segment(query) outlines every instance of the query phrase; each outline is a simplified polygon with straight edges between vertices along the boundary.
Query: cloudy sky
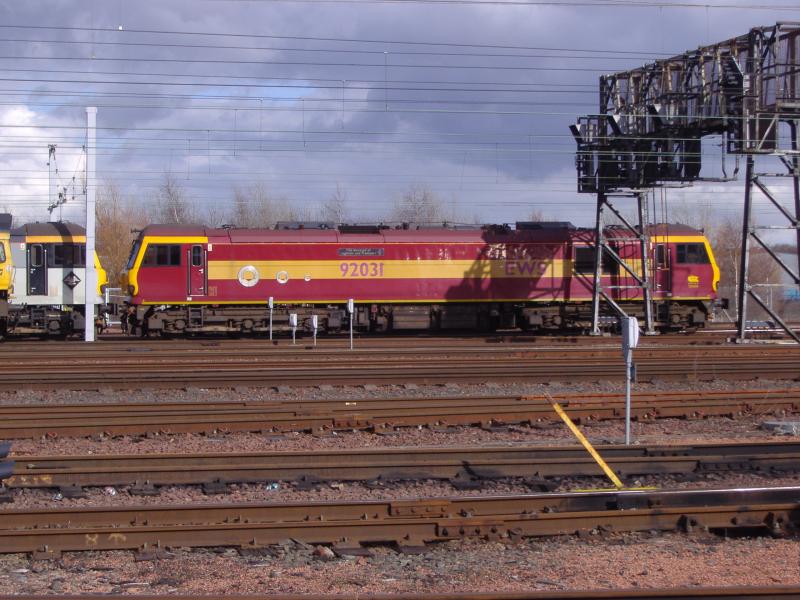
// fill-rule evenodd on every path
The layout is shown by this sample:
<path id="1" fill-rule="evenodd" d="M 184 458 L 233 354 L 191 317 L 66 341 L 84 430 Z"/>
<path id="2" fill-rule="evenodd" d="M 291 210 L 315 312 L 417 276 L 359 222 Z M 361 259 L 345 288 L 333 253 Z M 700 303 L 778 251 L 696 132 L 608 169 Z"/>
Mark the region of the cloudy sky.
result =
<path id="1" fill-rule="evenodd" d="M 227 208 L 235 186 L 261 185 L 311 215 L 338 187 L 346 192 L 351 220 L 377 220 L 387 215 L 393 200 L 413 184 L 434 190 L 463 222 L 514 222 L 539 209 L 549 218 L 591 224 L 593 197 L 575 194 L 574 142 L 567 128 L 580 115 L 597 112 L 597 78 L 603 73 L 617 71 L 747 32 L 751 27 L 796 18 L 800 3 L 787 0 L 676 2 L 539 2 L 532 0 L 383 1 L 171 0 L 128 2 L 121 0 L 0 0 L 0 206 L 23 220 L 48 220 L 48 145 L 56 144 L 57 183 L 70 198 L 61 216 L 82 221 L 81 175 L 87 104 L 98 106 L 98 178 L 116 184 L 143 212 L 168 172 L 196 206 L 199 221 L 206 210 Z M 666 199 L 676 205 L 695 203 L 720 214 L 734 215 L 741 205 L 742 182 L 666 191 Z M 720 151 L 706 148 L 715 166 Z M 764 223 L 771 218 L 759 207 Z"/>

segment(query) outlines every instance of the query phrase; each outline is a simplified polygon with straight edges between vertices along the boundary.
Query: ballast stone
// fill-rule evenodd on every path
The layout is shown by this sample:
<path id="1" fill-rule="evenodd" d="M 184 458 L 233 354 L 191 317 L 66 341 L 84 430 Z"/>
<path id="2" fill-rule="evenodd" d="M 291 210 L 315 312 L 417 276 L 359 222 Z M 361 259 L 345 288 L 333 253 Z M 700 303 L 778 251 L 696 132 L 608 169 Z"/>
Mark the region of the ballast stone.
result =
<path id="1" fill-rule="evenodd" d="M 762 423 L 761 427 L 766 430 L 775 433 L 783 435 L 789 435 L 796 436 L 800 435 L 800 421 L 767 421 Z"/>

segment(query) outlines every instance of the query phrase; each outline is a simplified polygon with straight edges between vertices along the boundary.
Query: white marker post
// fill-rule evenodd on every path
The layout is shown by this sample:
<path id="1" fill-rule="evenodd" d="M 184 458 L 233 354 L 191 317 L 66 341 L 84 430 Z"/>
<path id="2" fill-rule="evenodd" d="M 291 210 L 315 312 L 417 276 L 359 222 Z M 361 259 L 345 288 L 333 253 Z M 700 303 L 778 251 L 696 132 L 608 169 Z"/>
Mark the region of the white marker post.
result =
<path id="1" fill-rule="evenodd" d="M 86 342 L 95 342 L 95 319 L 94 319 L 98 277 L 94 262 L 95 250 L 95 233 L 96 217 L 95 213 L 96 193 L 96 123 L 97 107 L 87 107 L 87 137 L 86 160 L 86 232 L 85 291 L 85 309 L 84 338 Z"/>
<path id="2" fill-rule="evenodd" d="M 269 339 L 271 343 L 273 339 L 273 313 L 274 299 L 271 295 L 268 299 L 269 317 Z"/>
<path id="3" fill-rule="evenodd" d="M 354 299 L 350 298 L 347 302 L 347 309 L 350 315 L 350 350 L 353 350 L 353 332 L 354 310 Z"/>
<path id="4" fill-rule="evenodd" d="M 626 389 L 625 412 L 625 445 L 631 445 L 631 384 L 634 372 L 634 367 L 632 359 L 633 349 L 638 346 L 639 336 L 639 326 L 636 317 L 625 317 L 621 319 L 622 333 L 622 349 L 626 367 Z"/>
<path id="5" fill-rule="evenodd" d="M 296 343 L 296 331 L 298 323 L 298 315 L 295 313 L 289 313 L 289 322 L 292 329 L 292 344 L 295 345 Z"/>
<path id="6" fill-rule="evenodd" d="M 313 346 L 316 347 L 317 342 L 318 320 L 318 315 L 314 314 L 311 317 L 311 322 L 313 334 Z"/>

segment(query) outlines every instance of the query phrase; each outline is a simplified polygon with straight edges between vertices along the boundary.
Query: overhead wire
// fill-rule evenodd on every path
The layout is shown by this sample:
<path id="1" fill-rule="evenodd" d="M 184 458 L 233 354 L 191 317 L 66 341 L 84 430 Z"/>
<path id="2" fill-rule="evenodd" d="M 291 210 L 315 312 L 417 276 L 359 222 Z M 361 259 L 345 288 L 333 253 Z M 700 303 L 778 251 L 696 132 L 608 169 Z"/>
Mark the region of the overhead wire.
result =
<path id="1" fill-rule="evenodd" d="M 130 81 L 126 82 L 94 80 L 76 81 L 70 80 L 49 80 L 40 78 L 28 80 L 8 79 L 4 81 L 22 82 L 51 83 L 58 84 L 85 83 L 99 85 L 119 85 L 138 86 L 151 85 L 155 86 L 166 85 L 180 85 L 192 83 L 199 86 L 208 87 L 220 87 L 228 85 L 232 87 L 277 87 L 267 83 L 256 86 L 248 84 L 226 84 L 219 82 L 208 82 L 204 83 L 194 82 L 174 82 Z M 425 142 L 429 146 L 420 146 L 420 142 L 407 142 L 395 140 L 381 141 L 368 141 L 360 140 L 355 142 L 346 140 L 324 140 L 304 139 L 302 151 L 311 154 L 330 151 L 340 153 L 350 153 L 355 152 L 356 148 L 343 148 L 327 150 L 309 148 L 308 145 L 328 144 L 371 145 L 379 144 L 386 145 L 408 145 L 415 144 L 416 149 L 437 148 L 443 145 L 454 145 L 454 142 Z M 230 79 L 259 79 L 267 82 L 271 78 L 240 76 L 233 75 L 227 76 L 221 76 L 205 74 L 192 75 L 169 73 L 156 73 L 114 72 L 107 73 L 101 72 L 45 70 L 8 69 L 9 72 L 43 72 L 63 74 L 75 74 L 79 73 L 86 76 L 116 75 L 141 77 L 145 76 L 156 77 L 174 77 L 179 76 L 193 78 L 220 79 L 224 77 Z M 212 133 L 243 135 L 250 133 L 263 134 L 263 131 L 240 129 L 214 128 L 210 129 L 168 128 L 155 128 L 127 127 L 109 128 L 105 127 L 97 130 L 109 132 L 116 131 L 125 136 L 142 132 L 184 132 L 195 133 L 202 137 L 203 133 L 208 136 Z M 516 115 L 555 116 L 574 115 L 574 113 L 560 112 L 524 111 L 478 111 L 444 110 L 431 111 L 419 110 L 397 110 L 393 107 L 390 112 L 387 104 L 385 110 L 355 111 L 348 108 L 341 112 L 387 112 L 421 113 L 434 112 L 438 114 L 451 114 L 455 115 L 470 114 L 503 115 Z M 517 93 L 523 92 L 528 93 L 542 92 L 555 93 L 575 93 L 577 90 L 546 89 L 532 90 L 528 89 L 522 90 L 517 89 L 513 90 L 487 90 L 459 89 L 447 88 L 439 90 L 423 89 L 417 90 L 388 87 L 393 82 L 388 80 L 374 80 L 373 83 L 384 84 L 384 89 L 377 85 L 372 87 L 364 86 L 363 91 L 376 90 L 382 91 L 386 90 L 391 92 L 402 91 L 470 92 Z M 263 102 L 267 100 L 273 100 L 277 102 L 296 102 L 301 101 L 304 103 L 339 102 L 343 105 L 350 103 L 370 102 L 362 99 L 312 98 L 246 98 L 249 100 Z M 297 66 L 323 66 L 380 68 L 385 67 L 384 63 L 320 63 L 312 61 L 288 61 L 284 62 L 274 62 L 274 64 Z M 260 61 L 242 61 L 220 60 L 206 61 L 194 59 L 153 59 L 148 62 L 158 62 L 182 64 L 264 64 Z M 141 150 L 152 150 L 147 154 L 154 157 L 165 156 L 173 157 L 173 153 L 166 153 L 152 152 L 153 144 L 162 141 L 154 136 L 149 144 L 137 146 L 129 145 L 118 147 L 106 146 L 108 147 L 99 146 L 102 156 L 104 150 L 126 150 L 130 151 Z M 397 104 L 422 103 L 437 104 L 467 104 L 468 100 L 442 100 L 438 101 L 424 100 L 402 99 L 388 99 L 388 103 Z M 422 42 L 408 43 L 430 46 L 468 47 L 475 48 L 512 48 L 508 46 L 488 45 L 426 43 Z M 417 54 L 427 56 L 483 56 L 476 53 L 465 53 L 461 54 L 453 53 L 411 52 L 395 51 L 399 55 L 413 55 Z M 504 154 L 517 151 L 512 148 L 499 148 L 496 142 L 484 142 L 478 149 L 496 153 L 500 152 Z M 451 65 L 423 65 L 415 64 L 407 65 L 388 65 L 394 68 L 413 68 L 450 69 L 460 67 Z M 494 99 L 483 102 L 472 102 L 473 104 L 498 105 L 539 105 L 543 103 L 513 102 Z M 172 106 L 156 105 L 116 104 L 118 105 L 107 105 L 106 108 L 177 108 Z M 226 106 L 220 107 L 202 107 L 207 110 L 236 111 L 240 110 L 257 111 L 263 110 L 259 107 L 234 107 Z M 68 129 L 83 130 L 83 127 L 70 127 L 59 124 L 50 126 L 35 123 L 31 124 L 18 125 L 22 127 L 29 128 L 51 127 L 55 129 Z M 341 38 L 317 38 L 297 36 L 264 36 L 284 39 L 342 41 Z M 544 147 L 535 150 L 528 148 L 520 148 L 518 152 L 529 155 L 546 152 L 550 154 L 561 152 Z M 252 152 L 269 153 L 274 156 L 276 152 L 289 154 L 301 151 L 300 149 L 259 149 Z M 270 140 L 254 140 L 230 139 L 223 140 L 215 140 L 215 143 L 224 142 L 239 144 L 255 143 L 260 142 L 266 143 Z M 303 105 L 302 109 L 295 107 L 291 110 L 306 112 L 329 112 L 333 111 L 340 112 L 339 107 L 329 109 L 315 108 L 307 108 Z M 484 189 L 488 191 L 496 191 L 498 187 L 507 186 L 501 189 L 514 190 L 508 186 L 512 184 L 500 183 L 496 175 L 494 184 Z M 507 55 L 501 58 L 569 58 L 554 56 L 535 56 Z M 463 68 L 486 69 L 499 70 L 497 65 L 488 66 L 480 65 L 459 65 Z M 100 28 L 63 28 L 64 30 L 103 31 L 118 33 L 113 30 Z M 222 156 L 229 156 L 232 148 L 211 147 L 209 142 L 208 151 L 223 151 Z M 284 178 L 280 180 L 288 183 L 309 185 L 315 182 L 310 182 L 307 178 L 303 181 Z M 314 131 L 307 131 L 287 130 L 287 133 L 306 136 L 315 135 Z M 599 71 L 591 69 L 549 68 L 545 70 L 560 71 Z M 238 177 L 240 173 L 220 173 L 215 171 L 214 177 Z M 285 49 L 285 51 L 298 52 L 310 51 L 317 52 L 323 52 L 327 49 L 315 49 L 311 50 L 298 48 L 299 49 Z M 77 105 L 66 103 L 54 103 L 48 104 L 40 103 L 41 106 L 51 106 L 68 107 Z M 475 151 L 475 142 L 464 142 L 460 145 L 468 146 L 467 151 L 471 152 Z M 380 43 L 405 44 L 405 42 L 379 42 L 367 40 L 359 40 L 359 43 Z M 118 97 L 133 96 L 139 92 L 116 92 Z M 202 148 L 195 150 L 199 153 L 188 158 L 206 158 Z M 212 35 L 214 34 L 185 32 L 176 33 L 172 35 Z M 510 82 L 502 85 L 516 86 L 533 85 L 529 83 Z M 297 143 L 299 140 L 271 140 L 274 143 Z M 513 67 L 518 70 L 544 70 L 536 67 Z M 519 188 L 519 191 L 531 190 L 531 185 L 526 182 Z M 462 85 L 499 85 L 499 83 L 478 83 L 471 82 Z M 63 57 L 62 60 L 92 60 L 81 57 Z M 194 141 L 203 142 L 200 136 L 196 140 L 180 140 L 176 137 L 173 141 L 178 141 L 190 143 Z M 374 155 L 377 151 L 373 148 L 359 151 Z M 247 148 L 239 147 L 234 150 L 241 153 L 250 152 Z M 360 50 L 348 50 L 342 49 L 341 52 L 357 54 Z M 435 136 L 446 134 L 433 131 L 424 135 Z M 118 59 L 103 57 L 96 61 L 113 61 Z M 362 132 L 341 132 L 346 136 L 351 136 Z M 140 177 L 132 178 L 141 184 L 147 182 Z M 305 89 L 316 89 L 320 86 L 308 84 Z M 325 135 L 332 134 L 340 134 L 336 131 L 326 131 L 321 133 Z M 384 52 L 374 51 L 360 51 L 363 53 L 380 54 Z M 176 107 L 183 111 L 199 107 Z M 489 182 L 493 178 L 489 175 L 475 177 L 482 177 Z M 608 56 L 608 58 L 623 59 L 628 58 L 623 56 Z M 44 57 L 28 57 L 34 60 L 48 60 Z M 396 155 L 399 153 L 387 153 L 379 151 L 380 155 Z M 120 59 L 129 62 L 140 59 L 130 58 Z M 332 85 L 327 89 L 338 90 L 339 86 Z M 138 30 L 149 33 L 168 33 L 166 32 L 156 32 L 145 30 Z M 385 100 L 377 99 L 371 102 L 378 103 L 386 102 Z M 501 55 L 486 55 L 487 58 L 501 57 Z M 519 134 L 520 138 L 531 137 L 526 134 Z M 574 155 L 574 149 L 563 153 Z M 242 35 L 242 37 L 249 37 L 258 38 L 263 36 L 256 36 Z M 562 139 L 572 139 L 569 135 L 565 134 Z M 97 92 L 95 96 L 102 97 L 103 92 Z M 389 132 L 382 135 L 396 135 L 395 132 Z M 330 82 L 335 82 L 340 80 L 331 77 Z M 287 78 L 273 78 L 282 81 L 287 81 Z M 0 25 L 0 27 L 16 27 L 12 25 Z M 542 188 L 532 188 L 539 191 L 547 191 Z M 41 27 L 46 29 L 63 29 L 59 28 Z M 441 85 L 449 85 L 449 82 L 441 82 Z M 115 152 L 109 152 L 108 156 L 114 156 Z M 560 101 L 557 105 L 565 105 L 566 103 Z M 7 59 L 11 57 L 0 57 L 0 60 Z M 321 186 L 330 184 L 322 181 Z M 308 81 L 305 77 L 296 79 Z M 52 93 L 44 90 L 41 94 Z M 572 180 L 573 187 L 570 191 L 574 192 L 574 182 Z M 464 149 L 459 149 L 457 153 L 462 153 Z M 110 168 L 107 172 L 115 174 Z M 310 80 L 322 82 L 326 80 Z M 226 101 L 229 97 L 222 96 Z M 75 43 L 89 43 L 76 41 Z M 135 138 L 120 138 L 124 139 L 137 139 Z M 463 173 L 460 180 L 464 180 Z M 577 59 L 586 57 L 573 57 Z M 234 34 L 237 38 L 240 34 Z M 162 97 L 168 95 L 162 93 Z M 191 99 L 197 99 L 196 95 Z M 456 179 L 455 174 L 451 178 Z M 564 85 L 574 85 L 572 84 L 560 84 Z M 577 106 L 584 106 L 576 103 Z M 525 141 L 519 144 L 524 145 Z M 0 71 L 5 70 L 0 67 Z M 587 85 L 586 87 L 595 87 Z M 137 140 L 141 142 L 142 138 Z M 2 185 L 11 185 L 3 183 Z M 21 91 L 17 93 L 25 93 Z M 451 190 L 453 188 L 445 188 Z"/>

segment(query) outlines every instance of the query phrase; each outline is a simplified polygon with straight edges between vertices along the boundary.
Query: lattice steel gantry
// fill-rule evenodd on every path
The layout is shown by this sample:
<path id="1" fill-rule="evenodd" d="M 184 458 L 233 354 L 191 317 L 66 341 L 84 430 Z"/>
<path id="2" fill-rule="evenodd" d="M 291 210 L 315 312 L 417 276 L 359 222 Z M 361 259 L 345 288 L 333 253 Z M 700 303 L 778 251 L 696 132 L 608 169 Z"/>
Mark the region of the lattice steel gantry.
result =
<path id="1" fill-rule="evenodd" d="M 746 156 L 742 241 L 737 303 L 738 337 L 741 342 L 746 339 L 748 298 L 755 301 L 799 343 L 800 338 L 752 288 L 748 280 L 749 252 L 753 241 L 765 250 L 796 285 L 800 285 L 800 274 L 771 250 L 759 233 L 763 229 L 795 229 L 795 250 L 800 266 L 800 152 L 797 129 L 800 124 L 800 22 L 780 22 L 772 26 L 752 28 L 750 33 L 631 70 L 601 77 L 599 114 L 581 117 L 571 129 L 578 145 L 576 160 L 579 192 L 597 194 L 597 246 L 593 298 L 593 332 L 599 333 L 599 308 L 601 299 L 611 300 L 601 286 L 600 263 L 606 244 L 601 220 L 606 206 L 619 214 L 608 201 L 610 196 L 632 196 L 641 207 L 643 194 L 655 187 L 709 180 L 702 176 L 701 139 L 708 135 L 723 136 L 725 153 Z M 761 193 L 788 223 L 784 226 L 759 227 L 752 223 L 753 193 Z M 794 207 L 786 208 L 766 184 L 773 178 L 790 178 Z M 637 280 L 643 292 L 647 315 L 653 315 L 646 259 Z M 762 156 L 776 156 L 786 170 L 777 172 L 757 171 Z M 638 226 L 622 221 L 640 236 L 643 246 L 647 248 L 647 215 L 640 209 Z M 726 172 L 712 181 L 731 180 Z M 609 306 L 619 312 L 612 299 Z"/>

